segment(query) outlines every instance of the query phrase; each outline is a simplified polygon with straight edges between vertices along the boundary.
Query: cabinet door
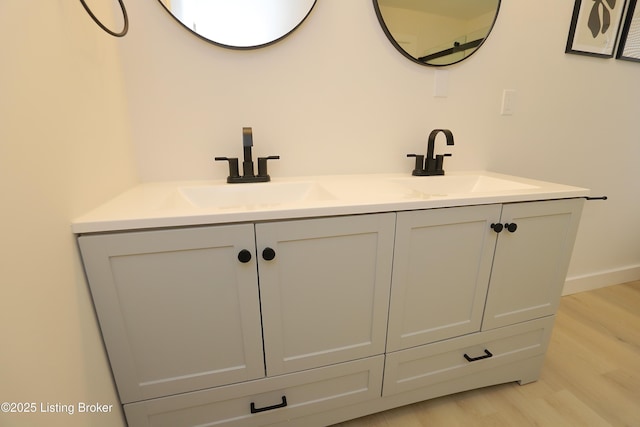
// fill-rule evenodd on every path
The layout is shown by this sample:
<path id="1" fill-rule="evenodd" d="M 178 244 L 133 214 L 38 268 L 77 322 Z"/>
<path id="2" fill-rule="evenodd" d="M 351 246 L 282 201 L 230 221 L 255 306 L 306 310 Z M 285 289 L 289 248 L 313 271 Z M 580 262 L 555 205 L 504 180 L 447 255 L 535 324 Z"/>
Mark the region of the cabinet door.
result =
<path id="1" fill-rule="evenodd" d="M 493 253 L 495 246 L 496 236 L 490 227 L 491 223 L 499 221 L 501 205 L 478 206 L 439 209 L 398 213 L 388 334 L 387 351 L 399 350 L 480 330 Z"/>
<path id="2" fill-rule="evenodd" d="M 265 223 L 256 225 L 256 237 L 259 260 L 259 274 L 267 375 L 272 376 L 384 353 L 392 259 L 395 213 Z M 269 261 L 269 248 L 275 257 Z"/>
<path id="3" fill-rule="evenodd" d="M 253 224 L 232 226 L 81 236 L 79 242 L 97 313 L 119 393 L 123 403 L 264 377 L 264 370 Z M 250 250 L 253 259 L 246 263 L 238 261 L 238 252 L 244 249 Z"/>
<path id="4" fill-rule="evenodd" d="M 516 224 L 517 228 L 511 233 L 505 228 L 499 235 L 485 311 L 483 330 L 499 327 L 556 313 L 566 276 L 583 204 L 583 199 L 568 199 L 563 200 L 508 204 L 503 207 L 501 222 L 507 224 Z"/>

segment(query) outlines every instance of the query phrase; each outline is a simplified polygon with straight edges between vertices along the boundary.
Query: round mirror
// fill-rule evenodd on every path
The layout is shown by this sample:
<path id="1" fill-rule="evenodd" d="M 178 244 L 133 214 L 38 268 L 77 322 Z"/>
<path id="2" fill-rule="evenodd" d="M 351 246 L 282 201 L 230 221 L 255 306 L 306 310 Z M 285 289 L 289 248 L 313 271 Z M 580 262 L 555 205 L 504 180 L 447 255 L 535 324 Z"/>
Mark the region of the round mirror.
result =
<path id="1" fill-rule="evenodd" d="M 450 65 L 462 61 L 475 52 L 483 43 L 492 29 L 498 14 L 501 0 L 373 0 L 375 10 L 382 28 L 393 45 L 405 56 L 413 61 L 423 65 L 436 66 Z"/>
<path id="2" fill-rule="evenodd" d="M 262 47 L 277 42 L 295 30 L 307 18 L 317 0 L 159 0 L 164 7 L 178 22 L 197 35 L 215 44 L 225 47 L 239 49 L 249 49 Z"/>

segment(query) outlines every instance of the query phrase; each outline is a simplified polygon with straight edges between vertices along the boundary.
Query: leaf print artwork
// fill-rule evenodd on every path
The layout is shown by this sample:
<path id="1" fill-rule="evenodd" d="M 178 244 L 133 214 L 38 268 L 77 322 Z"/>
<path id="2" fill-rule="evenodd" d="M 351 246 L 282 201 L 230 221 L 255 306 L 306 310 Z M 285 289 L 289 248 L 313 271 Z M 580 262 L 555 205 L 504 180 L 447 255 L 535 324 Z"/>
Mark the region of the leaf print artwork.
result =
<path id="1" fill-rule="evenodd" d="M 593 0 L 594 3 L 591 9 L 587 25 L 594 39 L 597 37 L 599 33 L 604 34 L 607 32 L 611 24 L 611 11 L 615 9 L 616 0 Z"/>
<path id="2" fill-rule="evenodd" d="M 567 53 L 612 58 L 627 0 L 575 0 L 574 9 L 565 51 Z"/>

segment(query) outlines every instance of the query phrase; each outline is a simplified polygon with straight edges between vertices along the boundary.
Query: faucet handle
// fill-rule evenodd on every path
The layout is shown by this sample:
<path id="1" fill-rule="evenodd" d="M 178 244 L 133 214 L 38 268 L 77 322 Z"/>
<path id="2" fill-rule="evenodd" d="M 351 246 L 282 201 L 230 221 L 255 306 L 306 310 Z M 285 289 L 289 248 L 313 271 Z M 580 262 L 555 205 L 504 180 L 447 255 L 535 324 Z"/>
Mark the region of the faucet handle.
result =
<path id="1" fill-rule="evenodd" d="M 275 160 L 280 159 L 280 156 L 269 156 L 267 157 L 259 157 L 258 160 L 258 176 L 261 177 L 265 177 L 270 178 L 267 172 L 267 161 L 270 160 Z"/>
<path id="2" fill-rule="evenodd" d="M 412 175 L 417 176 L 425 175 L 424 174 L 425 170 L 424 159 L 424 155 L 411 154 L 407 154 L 407 157 L 415 157 L 415 164 L 413 172 L 412 170 Z"/>
<path id="3" fill-rule="evenodd" d="M 228 161 L 229 163 L 229 175 L 227 179 L 229 182 L 229 179 L 235 179 L 240 177 L 239 173 L 238 158 L 219 157 L 215 157 L 214 161 Z"/>
<path id="4" fill-rule="evenodd" d="M 432 172 L 436 175 L 443 175 L 445 174 L 443 168 L 444 157 L 450 157 L 453 155 L 449 153 L 448 153 L 440 155 L 436 155 L 435 162 L 435 170 Z"/>

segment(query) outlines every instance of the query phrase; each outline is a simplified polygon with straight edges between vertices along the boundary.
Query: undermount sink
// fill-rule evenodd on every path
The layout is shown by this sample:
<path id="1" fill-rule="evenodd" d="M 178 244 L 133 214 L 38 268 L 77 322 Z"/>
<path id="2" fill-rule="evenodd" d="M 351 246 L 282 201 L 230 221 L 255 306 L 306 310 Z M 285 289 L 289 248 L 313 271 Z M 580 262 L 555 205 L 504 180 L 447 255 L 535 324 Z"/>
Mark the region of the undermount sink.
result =
<path id="1" fill-rule="evenodd" d="M 392 181 L 398 184 L 429 196 L 442 196 L 483 193 L 500 192 L 535 189 L 540 187 L 522 182 L 492 177 L 484 175 L 446 175 L 442 176 L 416 177 L 399 178 Z"/>
<path id="2" fill-rule="evenodd" d="M 184 198 L 197 207 L 204 208 L 230 209 L 239 208 L 247 209 L 256 208 L 262 208 L 298 202 L 310 202 L 335 199 L 332 195 L 315 182 L 270 182 L 265 183 L 206 185 L 180 187 L 179 192 Z"/>

